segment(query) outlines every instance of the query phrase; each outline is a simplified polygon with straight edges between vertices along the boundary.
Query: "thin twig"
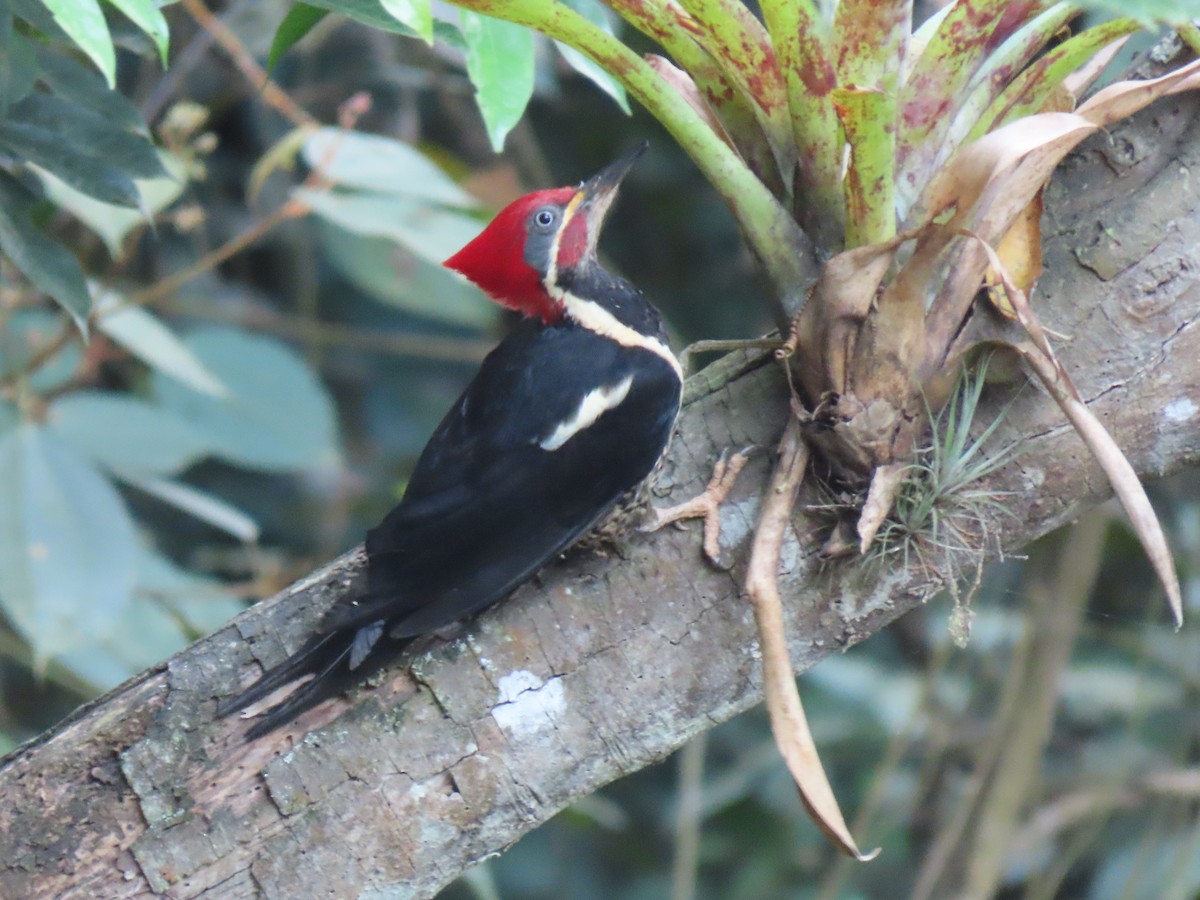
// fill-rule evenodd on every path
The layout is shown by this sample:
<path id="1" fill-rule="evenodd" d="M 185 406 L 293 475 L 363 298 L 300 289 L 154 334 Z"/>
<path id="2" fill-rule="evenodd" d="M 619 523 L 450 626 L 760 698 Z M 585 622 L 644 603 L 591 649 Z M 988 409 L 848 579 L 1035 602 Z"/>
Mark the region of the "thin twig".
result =
<path id="1" fill-rule="evenodd" d="M 212 34 L 217 43 L 223 48 L 254 90 L 260 92 L 264 101 L 297 126 L 318 126 L 319 122 L 292 100 L 290 96 L 276 85 L 237 36 L 199 0 L 182 0 L 182 4 L 189 14 L 207 31 Z"/>
<path id="2" fill-rule="evenodd" d="M 208 305 L 202 308 L 185 310 L 188 316 L 202 320 L 236 324 L 242 327 L 270 333 L 283 338 L 315 344 L 325 347 L 350 347 L 358 351 L 374 351 L 401 357 L 429 359 L 448 362 L 479 363 L 495 345 L 493 341 L 475 338 L 460 338 L 434 335 L 393 333 L 376 329 L 367 329 L 333 323 L 293 318 L 259 310 L 237 311 Z M 172 311 L 185 311 L 170 305 Z"/>
<path id="3" fill-rule="evenodd" d="M 308 213 L 307 205 L 295 200 L 290 200 L 270 214 L 252 225 L 244 231 L 190 265 L 144 289 L 131 293 L 125 301 L 100 312 L 98 317 L 130 307 L 150 305 L 162 300 L 174 293 L 184 284 L 199 275 L 212 270 L 260 239 L 277 226 L 290 219 L 300 217 Z"/>
<path id="4" fill-rule="evenodd" d="M 675 851 L 672 870 L 671 900 L 693 900 L 696 891 L 701 827 L 704 819 L 702 786 L 705 753 L 707 741 L 705 732 L 701 732 L 685 745 L 679 753 L 678 802 L 675 825 Z"/>

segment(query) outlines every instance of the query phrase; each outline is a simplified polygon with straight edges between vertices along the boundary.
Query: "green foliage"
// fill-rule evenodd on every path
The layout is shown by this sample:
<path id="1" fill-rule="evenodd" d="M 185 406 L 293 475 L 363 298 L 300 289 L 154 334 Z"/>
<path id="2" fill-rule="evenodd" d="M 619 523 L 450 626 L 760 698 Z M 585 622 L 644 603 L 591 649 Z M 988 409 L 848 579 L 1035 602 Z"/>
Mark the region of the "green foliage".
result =
<path id="1" fill-rule="evenodd" d="M 301 40 L 328 14 L 330 10 L 302 2 L 294 3 L 278 27 L 273 38 L 267 61 L 267 71 L 273 71 L 284 55 L 297 43 Z"/>
<path id="2" fill-rule="evenodd" d="M 68 250 L 47 237 L 32 222 L 34 198 L 26 188 L 6 173 L 0 170 L 0 250 L 9 261 L 26 275 L 37 288 L 56 301 L 71 315 L 81 332 L 86 333 L 91 300 L 78 262 Z"/>
<path id="3" fill-rule="evenodd" d="M 209 452 L 234 464 L 265 471 L 282 472 L 338 465 L 340 457 L 335 412 L 327 393 L 300 356 L 276 341 L 231 329 L 205 328 L 193 332 L 184 339 L 187 346 L 204 367 L 227 389 L 229 395 L 221 398 L 191 390 L 173 378 L 156 371 L 153 380 L 155 399 L 205 438 Z"/>
<path id="4" fill-rule="evenodd" d="M 9 380 L 24 378 L 29 389 L 38 392 L 49 392 L 61 387 L 70 380 L 82 360 L 82 353 L 78 344 L 67 344 L 52 354 L 37 368 L 30 370 L 31 361 L 45 349 L 52 345 L 60 326 L 60 318 L 47 309 L 31 308 L 16 311 L 4 321 L 4 329 L 0 334 L 0 379 Z"/>
<path id="5" fill-rule="evenodd" d="M 38 661 L 73 652 L 109 633 L 130 600 L 135 582 L 137 541 L 133 520 L 112 484 L 82 455 L 47 430 L 27 422 L 0 434 L 0 604 L 11 622 L 29 642 Z"/>
<path id="6" fill-rule="evenodd" d="M 476 90 L 476 99 L 493 147 L 497 151 L 502 150 L 505 137 L 521 118 L 533 93 L 534 83 L 534 42 L 532 33 L 526 28 L 462 9 L 460 22 L 467 49 L 467 71 Z"/>
<path id="7" fill-rule="evenodd" d="M 101 72 L 110 88 L 114 88 L 116 63 L 114 45 L 99 0 L 40 0 L 52 16 L 54 21 L 79 48 L 83 50 Z M 27 5 L 34 0 L 25 0 Z"/>
<path id="8" fill-rule="evenodd" d="M 220 398 L 228 396 L 228 389 L 204 364 L 188 345 L 154 314 L 143 308 L 125 304 L 114 293 L 105 293 L 98 299 L 97 308 L 101 316 L 98 327 L 101 332 L 156 371 L 195 391 Z"/>
<path id="9" fill-rule="evenodd" d="M 75 255 L 46 237 L 34 223 L 37 198 L 29 189 L 28 172 L 45 178 L 58 201 L 102 222 L 107 205 L 142 211 L 169 202 L 170 188 L 148 184 L 149 204 L 133 179 L 161 179 L 167 173 L 135 106 L 112 89 L 116 61 L 110 34 L 97 0 L 54 0 L 43 7 L 33 0 L 19 0 L 14 12 L 0 11 L 4 26 L 0 35 L 0 160 L 0 251 L 40 289 L 70 313 L 84 333 L 92 303 Z M 122 0 L 119 7 L 155 36 L 165 59 L 167 34 L 165 21 L 152 0 Z M 108 84 L 65 54 L 62 42 L 68 39 L 82 48 L 105 73 Z M 114 246 L 133 226 L 126 217 L 99 226 Z"/>

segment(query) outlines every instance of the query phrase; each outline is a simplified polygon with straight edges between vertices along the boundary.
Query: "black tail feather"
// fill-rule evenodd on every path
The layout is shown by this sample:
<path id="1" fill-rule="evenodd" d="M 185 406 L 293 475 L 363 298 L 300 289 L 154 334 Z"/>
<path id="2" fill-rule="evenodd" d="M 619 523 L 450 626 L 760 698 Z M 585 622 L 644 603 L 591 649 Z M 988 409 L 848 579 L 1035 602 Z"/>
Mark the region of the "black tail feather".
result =
<path id="1" fill-rule="evenodd" d="M 218 704 L 217 717 L 224 717 L 244 709 L 262 700 L 280 688 L 307 675 L 312 675 L 312 679 L 301 685 L 281 702 L 269 708 L 247 732 L 244 739 L 252 741 L 282 726 L 322 701 L 350 688 L 363 680 L 402 651 L 411 641 L 382 642 L 384 622 L 379 621 L 362 628 L 314 634 L 297 652 L 269 670 L 257 681 L 235 696 Z"/>
<path id="2" fill-rule="evenodd" d="M 352 639 L 339 641 L 336 633 L 324 634 L 315 634 L 295 653 L 269 670 L 257 681 L 235 696 L 220 703 L 217 710 L 217 717 L 224 717 L 250 706 L 284 685 L 309 673 L 324 668 L 331 657 L 336 657 L 350 645 Z"/>
<path id="3" fill-rule="evenodd" d="M 263 715 L 247 732 L 245 737 L 247 741 L 252 741 L 291 721 L 304 712 L 358 680 L 358 674 L 350 671 L 348 665 L 344 665 L 354 645 L 354 634 L 336 636 L 343 639 L 336 642 L 332 657 L 315 673 L 313 678 L 298 688 L 282 702 L 266 711 Z"/>

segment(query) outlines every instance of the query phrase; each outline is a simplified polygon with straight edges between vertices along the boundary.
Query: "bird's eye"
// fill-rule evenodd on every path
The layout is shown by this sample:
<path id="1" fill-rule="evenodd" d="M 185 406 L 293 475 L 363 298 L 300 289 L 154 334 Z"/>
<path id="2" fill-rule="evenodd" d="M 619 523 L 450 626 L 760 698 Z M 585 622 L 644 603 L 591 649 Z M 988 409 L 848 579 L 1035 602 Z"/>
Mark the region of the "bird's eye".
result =
<path id="1" fill-rule="evenodd" d="M 547 207 L 537 211 L 534 216 L 534 223 L 539 229 L 546 230 L 550 228 L 557 222 L 558 216 L 557 210 Z"/>

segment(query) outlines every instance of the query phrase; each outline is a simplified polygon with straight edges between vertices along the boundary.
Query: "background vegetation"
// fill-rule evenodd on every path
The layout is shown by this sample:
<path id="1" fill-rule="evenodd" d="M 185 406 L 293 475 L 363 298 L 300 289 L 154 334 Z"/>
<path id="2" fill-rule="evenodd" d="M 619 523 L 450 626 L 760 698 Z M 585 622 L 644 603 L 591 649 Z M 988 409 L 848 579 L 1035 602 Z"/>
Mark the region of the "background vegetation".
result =
<path id="1" fill-rule="evenodd" d="M 328 15 L 278 61 L 267 89 L 262 70 L 292 5 L 272 0 L 205 6 L 195 0 L 165 6 L 162 26 L 136 2 L 106 10 L 118 50 L 110 65 L 54 23 L 52 3 L 17 0 L 4 9 L 0 141 L 0 481 L 0 599 L 8 625 L 0 634 L 0 737 L 10 746 L 47 728 L 74 706 L 146 667 L 354 543 L 395 502 L 424 439 L 506 323 L 486 301 L 436 268 L 496 208 L 528 188 L 578 181 L 645 135 L 653 147 L 631 176 L 604 239 L 607 256 L 667 312 L 677 347 L 699 338 L 756 336 L 771 324 L 757 273 L 724 206 L 659 125 L 635 107 L 627 118 L 615 88 L 539 37 L 502 31 L 515 43 L 492 58 L 452 34 L 436 45 Z M 1170 635 L 1151 569 L 1126 526 L 1103 511 L 988 574 L 977 600 L 971 642 L 954 646 L 944 604 L 935 604 L 806 676 L 808 715 L 859 843 L 888 849 L 865 867 L 839 859 L 804 815 L 759 711 L 717 728 L 672 759 L 589 798 L 447 892 L 462 897 L 813 897 L 933 895 L 946 867 L 973 867 L 975 883 L 1013 896 L 1190 897 L 1200 890 L 1199 648 L 1194 634 Z M 1199 614 L 1200 516 L 1194 474 L 1153 490 L 1180 564 L 1190 616 Z M 511 84 L 514 56 L 531 55 L 532 104 L 494 154 L 505 98 L 483 120 L 467 73 Z M 341 123 L 385 140 L 296 134 L 297 125 Z M 28 230 L 33 222 L 78 257 L 88 282 Z M 47 565 L 13 558 L 13 546 L 42 545 Z M 87 301 L 99 307 L 86 347 L 77 339 Z M 105 89 L 104 70 L 128 102 Z"/>

